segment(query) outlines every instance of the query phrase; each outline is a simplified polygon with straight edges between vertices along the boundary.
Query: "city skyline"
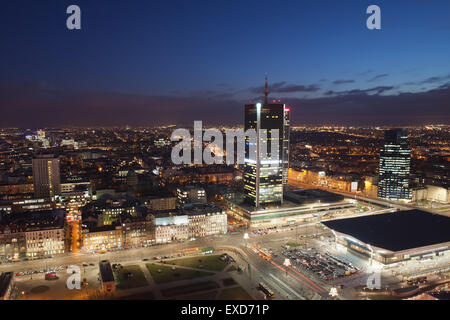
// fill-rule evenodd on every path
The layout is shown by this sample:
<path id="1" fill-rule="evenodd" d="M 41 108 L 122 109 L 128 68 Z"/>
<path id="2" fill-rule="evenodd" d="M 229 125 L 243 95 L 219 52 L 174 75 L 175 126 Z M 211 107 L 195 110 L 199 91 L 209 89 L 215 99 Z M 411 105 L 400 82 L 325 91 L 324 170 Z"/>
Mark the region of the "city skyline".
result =
<path id="1" fill-rule="evenodd" d="M 365 26 L 367 1 L 301 3 L 286 1 L 282 7 L 265 1 L 233 2 L 228 3 L 199 1 L 189 5 L 178 2 L 169 4 L 139 1 L 130 7 L 120 3 L 79 1 L 83 19 L 81 30 L 69 31 L 65 26 L 67 1 L 30 3 L 25 2 L 28 10 L 21 10 L 13 3 L 4 4 L 0 17 L 7 27 L 2 34 L 6 50 L 1 51 L 0 99 L 4 108 L 0 127 L 47 127 L 78 125 L 124 125 L 139 126 L 189 122 L 201 120 L 212 125 L 242 123 L 241 104 L 262 100 L 264 90 L 260 80 L 265 72 L 269 72 L 271 97 L 299 109 L 292 119 L 292 125 L 334 124 L 339 125 L 413 125 L 449 123 L 450 85 L 450 63 L 446 54 L 450 49 L 448 41 L 449 28 L 446 14 L 450 5 L 443 1 L 425 2 L 405 0 L 404 4 L 381 1 L 382 30 L 369 30 Z"/>
<path id="2" fill-rule="evenodd" d="M 390 300 L 450 300 L 450 46 L 449 1 L 440 0 L 319 1 L 219 0 L 149 0 L 119 1 L 20 0 L 1 4 L 0 95 L 0 300 L 142 300 L 147 311 L 163 311 L 168 318 L 223 318 L 235 315 L 272 318 L 289 307 L 297 308 L 310 300 Z M 296 301 L 281 304 L 272 300 Z"/>

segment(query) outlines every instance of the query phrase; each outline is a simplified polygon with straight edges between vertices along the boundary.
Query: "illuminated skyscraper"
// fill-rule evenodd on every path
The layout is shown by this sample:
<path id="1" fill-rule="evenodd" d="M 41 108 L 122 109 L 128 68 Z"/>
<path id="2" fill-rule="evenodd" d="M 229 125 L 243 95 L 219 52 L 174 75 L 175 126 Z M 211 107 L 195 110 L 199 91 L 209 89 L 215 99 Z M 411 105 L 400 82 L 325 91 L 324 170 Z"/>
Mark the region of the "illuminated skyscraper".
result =
<path id="1" fill-rule="evenodd" d="M 252 142 L 250 138 L 246 137 L 246 151 L 244 171 L 244 193 L 246 202 L 258 208 L 262 205 L 273 203 L 282 203 L 283 199 L 283 188 L 284 176 L 287 182 L 287 170 L 289 166 L 289 114 L 290 110 L 284 104 L 276 103 L 268 104 L 268 84 L 266 76 L 265 97 L 264 104 L 260 103 L 245 105 L 245 126 L 244 130 L 253 129 L 256 131 L 256 142 L 255 155 L 250 154 L 251 150 L 250 146 Z M 272 141 L 278 139 L 278 149 L 273 150 L 277 154 L 272 154 Z M 274 128 L 278 130 L 278 135 L 275 134 Z"/>
<path id="2" fill-rule="evenodd" d="M 42 155 L 32 160 L 33 179 L 34 185 L 34 194 L 36 198 L 49 198 L 53 199 L 55 196 L 60 194 L 61 187 L 60 182 L 60 168 L 59 159 L 54 157 L 53 155 Z"/>
<path id="3" fill-rule="evenodd" d="M 288 177 L 289 165 L 290 133 L 290 108 L 288 107 L 284 107 L 284 115 L 283 136 L 283 144 L 282 148 L 283 156 L 283 187 L 287 185 Z"/>
<path id="4" fill-rule="evenodd" d="M 408 146 L 407 137 L 407 132 L 400 129 L 394 129 L 385 131 L 385 138 L 384 145 L 380 153 L 379 172 L 378 197 L 391 200 L 411 200 L 412 194 L 409 187 L 410 159 L 411 151 Z"/>

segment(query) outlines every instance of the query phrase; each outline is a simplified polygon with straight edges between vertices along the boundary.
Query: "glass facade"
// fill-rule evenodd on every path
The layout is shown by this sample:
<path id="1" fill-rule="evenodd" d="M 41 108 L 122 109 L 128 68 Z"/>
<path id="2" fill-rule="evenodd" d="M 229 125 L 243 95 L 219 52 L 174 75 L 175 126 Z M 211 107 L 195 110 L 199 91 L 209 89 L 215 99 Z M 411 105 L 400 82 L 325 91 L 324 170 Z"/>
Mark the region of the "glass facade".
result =
<path id="1" fill-rule="evenodd" d="M 244 192 L 246 201 L 256 207 L 266 204 L 273 203 L 281 203 L 283 198 L 283 172 L 285 165 L 284 161 L 288 153 L 289 144 L 288 133 L 286 135 L 286 124 L 290 123 L 284 119 L 290 119 L 284 104 L 266 104 L 257 103 L 245 105 L 245 130 L 251 129 L 255 130 L 257 134 L 256 143 L 256 148 L 250 148 L 253 141 L 248 137 L 246 137 L 246 150 L 244 170 Z M 272 143 L 276 138 L 278 141 L 278 148 L 272 148 Z M 278 129 L 278 135 L 273 130 Z M 249 154 L 252 152 L 256 154 Z"/>
<path id="2" fill-rule="evenodd" d="M 407 132 L 400 129 L 394 129 L 385 131 L 385 138 L 384 145 L 380 152 L 379 169 L 378 198 L 381 198 L 391 200 L 412 200 L 412 193 L 409 187 L 410 161 L 411 157 L 411 151 L 408 146 L 407 137 Z"/>

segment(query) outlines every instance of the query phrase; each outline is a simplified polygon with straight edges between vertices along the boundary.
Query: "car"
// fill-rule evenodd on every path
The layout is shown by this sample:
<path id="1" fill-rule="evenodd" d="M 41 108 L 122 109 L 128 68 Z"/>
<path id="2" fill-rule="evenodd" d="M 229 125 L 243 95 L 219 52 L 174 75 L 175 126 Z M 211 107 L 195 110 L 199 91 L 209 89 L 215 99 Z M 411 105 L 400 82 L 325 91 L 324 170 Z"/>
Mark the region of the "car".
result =
<path id="1" fill-rule="evenodd" d="M 143 261 L 149 261 L 149 259 L 148 258 L 144 258 L 144 259 L 141 260 Z"/>

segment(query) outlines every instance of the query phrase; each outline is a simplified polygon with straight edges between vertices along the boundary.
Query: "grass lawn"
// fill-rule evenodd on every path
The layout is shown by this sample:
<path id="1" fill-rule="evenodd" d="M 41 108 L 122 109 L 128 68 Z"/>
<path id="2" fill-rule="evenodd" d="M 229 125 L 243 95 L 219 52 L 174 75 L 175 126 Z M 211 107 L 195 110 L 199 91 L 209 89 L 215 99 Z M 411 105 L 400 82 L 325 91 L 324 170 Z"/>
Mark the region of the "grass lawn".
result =
<path id="1" fill-rule="evenodd" d="M 133 265 L 129 266 L 124 266 L 123 269 L 114 272 L 116 277 L 117 284 L 117 288 L 122 289 L 128 289 L 140 287 L 148 285 L 148 283 L 141 268 L 137 265 Z"/>
<path id="2" fill-rule="evenodd" d="M 153 279 L 157 284 L 175 281 L 185 280 L 199 277 L 210 276 L 214 273 L 195 270 L 192 270 L 177 268 L 173 271 L 171 266 L 158 265 L 154 264 L 145 264 L 150 272 Z M 162 272 L 158 272 L 159 269 Z"/>
<path id="3" fill-rule="evenodd" d="M 223 289 L 218 298 L 220 300 L 253 300 L 253 299 L 244 289 L 240 287 L 235 287 L 237 288 L 233 288 Z"/>
<path id="4" fill-rule="evenodd" d="M 220 260 L 220 255 L 207 255 L 203 256 L 199 256 L 190 258 L 186 258 L 171 260 L 167 260 L 166 263 L 175 265 L 188 267 L 207 270 L 214 271 L 221 271 L 228 265 L 227 262 Z"/>
<path id="5" fill-rule="evenodd" d="M 368 298 L 372 300 L 401 300 L 401 298 L 397 297 L 387 294 L 374 294 L 370 295 L 367 295 Z"/>
<path id="6" fill-rule="evenodd" d="M 237 268 L 234 264 L 232 265 L 225 271 L 230 272 L 235 271 L 239 269 Z"/>
<path id="7" fill-rule="evenodd" d="M 217 291 L 209 291 L 207 292 L 201 293 L 189 295 L 187 298 L 190 300 L 215 300 L 215 297 L 217 293 Z"/>
<path id="8" fill-rule="evenodd" d="M 223 279 L 222 282 L 224 286 L 230 286 L 235 285 L 237 284 L 235 280 L 232 278 L 225 278 L 227 279 Z"/>
<path id="9" fill-rule="evenodd" d="M 298 243 L 297 243 L 288 243 L 286 244 L 290 247 L 297 247 L 302 245 Z"/>
<path id="10" fill-rule="evenodd" d="M 219 288 L 218 287 L 217 283 L 213 281 L 206 281 L 202 282 L 197 282 L 187 285 L 179 286 L 170 288 L 162 289 L 161 292 L 165 297 L 184 296 L 183 299 L 190 299 L 190 294 L 196 295 L 202 291 L 208 291 Z"/>
<path id="11" fill-rule="evenodd" d="M 43 285 L 35 287 L 30 290 L 32 292 L 30 293 L 39 294 L 47 291 L 51 288 L 50 287 Z"/>
<path id="12" fill-rule="evenodd" d="M 119 298 L 121 299 L 119 300 L 154 300 L 154 296 L 152 292 L 147 292 L 143 293 L 135 294 Z"/>

